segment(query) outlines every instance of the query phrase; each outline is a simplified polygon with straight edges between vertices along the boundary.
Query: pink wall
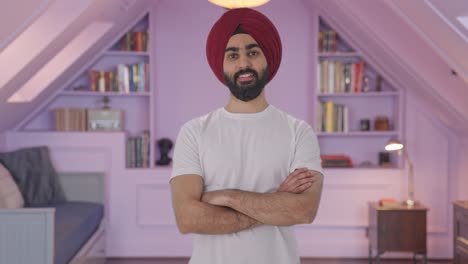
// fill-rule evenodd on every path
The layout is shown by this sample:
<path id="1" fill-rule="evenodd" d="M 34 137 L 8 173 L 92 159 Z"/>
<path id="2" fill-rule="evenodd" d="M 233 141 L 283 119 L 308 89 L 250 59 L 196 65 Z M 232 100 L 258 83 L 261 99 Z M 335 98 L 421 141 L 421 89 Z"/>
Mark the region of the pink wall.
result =
<path id="1" fill-rule="evenodd" d="M 166 1 L 155 2 L 156 18 L 152 31 L 155 53 L 152 59 L 156 83 L 154 122 L 156 137 L 168 136 L 174 139 L 181 125 L 187 121 L 224 105 L 228 98 L 228 90 L 217 81 L 207 64 L 205 54 L 206 37 L 213 23 L 225 11 L 205 1 Z M 468 184 L 468 139 L 457 136 L 437 118 L 439 110 L 434 110 L 436 104 L 424 94 L 424 83 L 413 80 L 412 74 L 405 73 L 406 69 L 391 63 L 390 54 L 380 53 L 381 49 L 375 48 L 371 56 L 389 72 L 407 85 L 400 88 L 408 91 L 406 125 L 406 139 L 415 163 L 416 183 L 416 197 L 430 207 L 429 226 L 429 251 L 431 257 L 450 257 L 451 230 L 450 203 L 453 199 L 468 198 L 468 194 L 464 189 Z M 313 256 L 365 256 L 367 243 L 365 236 L 366 212 L 355 209 L 364 208 L 365 202 L 386 193 L 395 195 L 405 188 L 399 183 L 405 181 L 404 170 L 386 171 L 355 170 L 345 174 L 335 170 L 326 170 L 327 178 L 322 206 L 318 220 L 312 228 L 298 227 L 302 255 Z M 312 19 L 315 9 L 305 5 L 306 1 L 293 0 L 289 1 L 273 1 L 259 9 L 272 19 L 279 31 L 283 42 L 283 62 L 277 76 L 267 87 L 267 96 L 271 103 L 293 115 L 311 122 L 313 115 L 310 102 L 314 82 L 313 57 L 315 45 L 313 36 L 315 23 Z M 361 32 L 351 24 L 357 19 L 348 20 L 344 15 L 340 17 L 332 7 L 329 12 L 340 22 L 342 27 L 352 35 Z M 365 21 L 368 25 L 379 29 L 378 14 Z M 366 32 L 369 42 L 358 45 L 363 49 L 370 48 L 373 32 Z M 397 41 L 400 36 L 396 34 L 379 36 Z M 5 137 L 0 133 L 0 151 L 5 144 Z M 369 10 L 385 16 L 385 10 Z M 349 205 L 342 210 L 335 210 L 342 207 L 344 201 Z M 352 201 L 339 200 L 352 196 Z M 365 11 L 353 10 L 361 15 Z M 126 177 L 135 181 L 139 177 Z M 327 7 L 328 0 L 321 4 Z M 362 39 L 366 39 L 364 35 L 358 34 Z"/>
<path id="2" fill-rule="evenodd" d="M 466 84 L 449 74 L 449 66 L 437 56 L 418 34 L 399 20 L 398 16 L 382 6 L 384 2 L 366 1 L 366 5 L 352 5 L 347 2 L 322 1 L 315 3 L 330 17 L 336 19 L 336 23 L 354 44 L 362 48 L 375 64 L 382 66 L 386 75 L 393 78 L 399 88 L 405 91 L 405 128 L 403 140 L 407 143 L 407 148 L 414 162 L 415 184 L 415 197 L 430 208 L 428 215 L 428 247 L 430 256 L 450 258 L 452 254 L 452 200 L 467 199 L 466 185 L 468 187 L 468 179 L 466 131 L 464 122 L 460 122 L 468 113 L 462 100 L 467 94 Z M 405 190 L 406 178 L 403 178 L 402 190 Z M 406 170 L 401 171 L 406 176 Z"/>
<path id="3" fill-rule="evenodd" d="M 450 158 L 452 160 L 453 168 L 453 174 L 449 175 L 450 178 L 453 183 L 451 187 L 452 196 L 451 196 L 453 200 L 468 200 L 468 193 L 467 189 L 468 183 L 468 136 L 463 138 L 453 134 L 452 139 L 452 143 L 455 150 Z"/>
<path id="4" fill-rule="evenodd" d="M 156 131 L 160 131 L 160 136 L 167 136 L 174 137 L 182 124 L 191 119 L 209 112 L 227 103 L 229 93 L 228 89 L 217 80 L 208 65 L 205 53 L 206 38 L 211 27 L 216 20 L 225 10 L 206 1 L 160 1 L 157 5 L 156 29 L 154 33 L 156 56 L 155 60 L 157 93 L 156 98 Z M 305 119 L 310 122 L 312 118 L 312 111 L 310 103 L 311 96 L 309 90 L 313 89 L 310 78 L 311 72 L 312 22 L 302 1 L 294 0 L 292 1 L 273 1 L 258 9 L 267 15 L 277 27 L 282 39 L 283 49 L 282 64 L 276 77 L 266 88 L 267 97 L 272 104 L 299 118 Z"/>

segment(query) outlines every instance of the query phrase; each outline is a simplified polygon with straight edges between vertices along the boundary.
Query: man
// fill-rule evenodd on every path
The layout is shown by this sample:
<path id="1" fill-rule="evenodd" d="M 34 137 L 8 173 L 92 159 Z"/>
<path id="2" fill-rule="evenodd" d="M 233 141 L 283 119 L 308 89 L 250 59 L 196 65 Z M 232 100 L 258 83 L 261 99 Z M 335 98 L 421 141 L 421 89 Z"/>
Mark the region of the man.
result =
<path id="1" fill-rule="evenodd" d="M 190 264 L 276 264 L 300 263 L 293 225 L 311 223 L 315 217 L 319 203 L 323 179 L 321 172 L 319 148 L 315 134 L 307 123 L 292 117 L 269 104 L 266 99 L 264 87 L 276 74 L 281 60 L 281 42 L 277 30 L 267 17 L 252 9 L 242 8 L 228 11 L 216 22 L 208 36 L 207 45 L 207 56 L 209 64 L 218 79 L 230 89 L 231 95 L 226 106 L 184 124 L 180 131 L 176 142 L 171 183 L 174 210 L 178 227 L 181 233 L 194 233 L 194 246 Z"/>

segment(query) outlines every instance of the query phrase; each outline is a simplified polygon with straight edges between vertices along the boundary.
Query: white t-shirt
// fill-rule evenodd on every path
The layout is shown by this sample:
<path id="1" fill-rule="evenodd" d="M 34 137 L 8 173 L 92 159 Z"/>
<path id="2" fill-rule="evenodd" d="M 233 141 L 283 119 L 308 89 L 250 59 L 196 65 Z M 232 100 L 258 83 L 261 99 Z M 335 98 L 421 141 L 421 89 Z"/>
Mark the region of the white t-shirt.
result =
<path id="1" fill-rule="evenodd" d="M 264 110 L 257 113 L 230 113 L 223 107 L 201 117 L 192 120 L 183 125 L 176 140 L 171 178 L 185 174 L 194 174 L 202 176 L 204 180 L 204 192 L 223 189 L 237 189 L 262 193 L 275 192 L 287 176 L 297 168 L 305 167 L 322 173 L 318 143 L 315 133 L 307 123 L 293 117 L 271 105 Z M 293 226 L 283 227 L 268 225 L 261 226 L 231 234 L 213 235 L 195 234 L 192 257 L 189 264 L 292 264 L 299 263 L 298 249 Z"/>

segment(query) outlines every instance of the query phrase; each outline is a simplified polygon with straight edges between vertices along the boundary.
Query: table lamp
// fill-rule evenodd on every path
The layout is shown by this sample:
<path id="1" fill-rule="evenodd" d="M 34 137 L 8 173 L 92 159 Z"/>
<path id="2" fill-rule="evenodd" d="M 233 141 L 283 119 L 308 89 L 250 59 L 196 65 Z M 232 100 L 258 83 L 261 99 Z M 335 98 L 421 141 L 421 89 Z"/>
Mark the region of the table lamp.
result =
<path id="1" fill-rule="evenodd" d="M 396 139 L 390 139 L 385 146 L 385 150 L 389 152 L 399 151 L 397 152 L 399 153 L 403 152 L 404 157 L 408 164 L 409 169 L 408 176 L 408 196 L 406 202 L 405 202 L 408 207 L 410 207 L 414 206 L 415 202 L 414 197 L 414 181 L 413 168 L 413 164 L 409 156 L 404 144 L 400 141 Z"/>

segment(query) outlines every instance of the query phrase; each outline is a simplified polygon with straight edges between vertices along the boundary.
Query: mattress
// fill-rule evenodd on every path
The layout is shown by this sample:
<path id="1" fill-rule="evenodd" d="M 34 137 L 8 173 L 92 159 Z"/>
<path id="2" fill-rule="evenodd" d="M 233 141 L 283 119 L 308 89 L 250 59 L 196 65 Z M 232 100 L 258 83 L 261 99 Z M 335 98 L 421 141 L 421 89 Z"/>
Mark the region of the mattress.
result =
<path id="1" fill-rule="evenodd" d="M 52 204 L 50 206 L 56 208 L 55 217 L 55 251 L 54 264 L 67 264 L 78 252 L 98 228 L 103 216 L 103 205 L 98 203 L 86 202 L 79 202 L 72 201 L 68 202 Z"/>

